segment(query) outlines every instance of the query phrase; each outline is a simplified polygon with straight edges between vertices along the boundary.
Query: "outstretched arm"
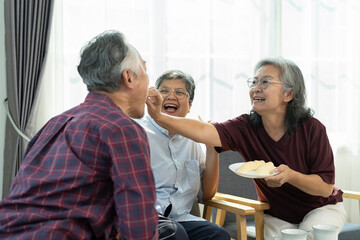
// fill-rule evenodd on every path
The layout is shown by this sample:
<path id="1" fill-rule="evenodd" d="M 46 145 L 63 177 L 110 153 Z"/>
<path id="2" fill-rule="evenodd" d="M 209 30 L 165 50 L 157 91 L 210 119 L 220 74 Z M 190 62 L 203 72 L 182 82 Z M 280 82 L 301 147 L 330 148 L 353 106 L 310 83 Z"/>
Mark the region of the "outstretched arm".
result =
<path id="1" fill-rule="evenodd" d="M 149 88 L 148 97 L 146 102 L 149 115 L 161 126 L 169 130 L 177 133 L 183 136 L 191 139 L 197 142 L 203 143 L 209 145 L 221 147 L 221 143 L 219 135 L 215 127 L 211 124 L 202 122 L 197 120 L 171 116 L 161 113 L 161 107 L 162 99 L 160 95 L 154 87 Z"/>

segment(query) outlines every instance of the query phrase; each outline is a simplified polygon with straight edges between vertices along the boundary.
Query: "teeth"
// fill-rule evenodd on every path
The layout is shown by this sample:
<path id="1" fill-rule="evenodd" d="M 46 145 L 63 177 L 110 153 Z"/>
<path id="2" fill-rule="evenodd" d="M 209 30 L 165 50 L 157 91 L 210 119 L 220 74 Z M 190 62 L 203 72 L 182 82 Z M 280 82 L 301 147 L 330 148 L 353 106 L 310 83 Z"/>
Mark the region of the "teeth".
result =
<path id="1" fill-rule="evenodd" d="M 165 107 L 163 108 L 167 108 L 165 109 L 169 108 L 173 108 L 177 109 L 178 107 L 178 106 L 171 104 L 167 104 L 163 106 Z"/>
<path id="2" fill-rule="evenodd" d="M 165 107 L 178 107 L 176 105 L 168 104 L 166 104 Z"/>

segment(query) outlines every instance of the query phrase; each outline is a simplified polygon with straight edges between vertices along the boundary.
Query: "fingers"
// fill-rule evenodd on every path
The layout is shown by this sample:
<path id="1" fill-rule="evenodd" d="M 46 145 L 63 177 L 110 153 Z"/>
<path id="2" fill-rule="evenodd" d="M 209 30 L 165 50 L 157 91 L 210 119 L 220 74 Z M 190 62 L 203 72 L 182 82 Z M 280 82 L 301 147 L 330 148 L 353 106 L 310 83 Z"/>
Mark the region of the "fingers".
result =
<path id="1" fill-rule="evenodd" d="M 274 172 L 281 172 L 285 170 L 284 165 L 285 167 L 287 166 L 282 164 L 274 168 Z"/>
<path id="2" fill-rule="evenodd" d="M 150 87 L 148 90 L 148 94 L 146 102 L 148 105 L 150 104 L 157 105 L 155 106 L 161 105 L 162 101 L 162 97 L 156 89 L 155 87 Z"/>
<path id="3" fill-rule="evenodd" d="M 272 176 L 270 176 L 264 179 L 269 187 L 280 187 L 285 183 L 288 181 L 289 174 L 291 174 L 291 169 L 286 165 L 282 164 L 280 165 L 273 170 L 279 174 Z"/>
<path id="4" fill-rule="evenodd" d="M 161 96 L 158 92 L 155 87 L 151 87 L 148 89 L 147 102 L 148 103 L 156 104 L 157 105 L 162 100 Z"/>
<path id="5" fill-rule="evenodd" d="M 163 100 L 162 97 L 156 89 L 155 87 L 150 87 L 148 90 L 148 95 L 146 101 L 147 109 L 148 113 L 153 119 L 157 119 L 161 114 L 161 108 Z"/>
<path id="6" fill-rule="evenodd" d="M 281 187 L 283 183 L 282 182 L 281 177 L 277 176 L 279 175 L 273 175 L 275 176 L 271 176 L 267 177 L 264 179 L 269 187 Z"/>
<path id="7" fill-rule="evenodd" d="M 156 96 L 159 95 L 159 94 L 155 87 L 153 86 L 152 86 L 148 88 L 148 97 Z"/>

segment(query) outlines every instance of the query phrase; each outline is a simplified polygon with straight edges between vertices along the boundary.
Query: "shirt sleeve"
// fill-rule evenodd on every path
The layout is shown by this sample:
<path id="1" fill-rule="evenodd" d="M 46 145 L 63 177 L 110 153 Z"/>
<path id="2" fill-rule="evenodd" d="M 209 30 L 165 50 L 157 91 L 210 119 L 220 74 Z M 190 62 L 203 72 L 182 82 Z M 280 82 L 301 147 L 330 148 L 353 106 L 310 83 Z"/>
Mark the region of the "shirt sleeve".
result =
<path id="1" fill-rule="evenodd" d="M 157 228 L 158 218 L 154 207 L 156 198 L 154 180 L 150 164 L 150 155 L 148 141 L 144 130 L 137 125 L 132 125 L 119 128 L 112 131 L 111 136 L 107 140 L 107 142 L 112 160 L 111 175 L 114 185 L 114 196 L 115 208 L 117 215 L 115 222 L 116 229 L 124 239 L 151 239 L 157 236 Z"/>
<path id="2" fill-rule="evenodd" d="M 309 156 L 310 164 L 310 170 L 312 174 L 316 174 L 320 176 L 324 181 L 330 184 L 335 184 L 335 172 L 334 159 L 332 149 L 327 135 L 325 126 L 317 120 L 313 118 L 309 123 L 308 128 L 309 128 L 310 148 L 310 158 Z"/>
<path id="3" fill-rule="evenodd" d="M 222 147 L 215 147 L 216 151 L 220 153 L 221 152 L 230 150 L 235 151 L 242 152 L 243 149 L 239 149 L 247 145 L 249 140 L 252 141 L 252 137 L 247 139 L 243 136 L 249 136 L 253 135 L 252 128 L 249 123 L 247 115 L 243 113 L 243 115 L 228 120 L 220 123 L 216 122 L 212 123 L 218 132 L 221 142 Z M 245 138 L 246 140 L 248 142 L 245 142 Z M 255 144 L 254 142 L 250 144 Z"/>
<path id="4" fill-rule="evenodd" d="M 199 165 L 200 183 L 200 187 L 197 196 L 199 202 L 202 202 L 202 194 L 203 196 L 202 187 L 202 183 L 201 179 L 202 179 L 205 168 L 206 154 L 206 145 L 198 143 L 195 143 L 198 145 L 199 155 L 198 153 Z"/>
<path id="5" fill-rule="evenodd" d="M 199 146 L 199 156 L 198 154 L 199 160 L 199 165 L 200 175 L 202 178 L 203 174 L 203 173 L 205 169 L 206 153 L 206 146 L 203 144 L 199 144 L 200 148 Z"/>

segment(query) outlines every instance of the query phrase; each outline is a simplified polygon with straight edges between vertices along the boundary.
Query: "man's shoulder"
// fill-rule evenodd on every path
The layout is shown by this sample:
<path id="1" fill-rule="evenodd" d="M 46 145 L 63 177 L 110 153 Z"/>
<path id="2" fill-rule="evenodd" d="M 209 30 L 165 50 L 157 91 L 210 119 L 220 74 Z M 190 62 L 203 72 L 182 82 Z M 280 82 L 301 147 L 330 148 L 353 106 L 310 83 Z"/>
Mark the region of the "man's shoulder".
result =
<path id="1" fill-rule="evenodd" d="M 80 105 L 68 110 L 61 114 L 55 117 L 50 121 L 55 122 L 61 121 L 61 119 L 74 119 L 71 123 L 75 127 L 82 127 L 97 129 L 103 131 L 112 132 L 127 129 L 138 129 L 141 127 L 118 108 L 114 106 L 106 104 L 100 104 L 96 103 L 91 105 L 89 104 L 80 104 Z"/>

